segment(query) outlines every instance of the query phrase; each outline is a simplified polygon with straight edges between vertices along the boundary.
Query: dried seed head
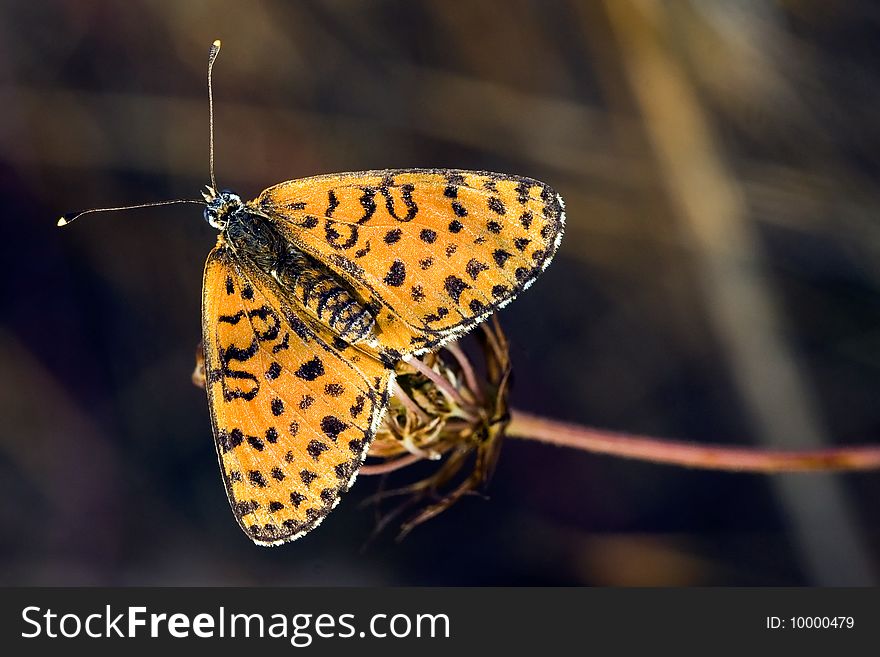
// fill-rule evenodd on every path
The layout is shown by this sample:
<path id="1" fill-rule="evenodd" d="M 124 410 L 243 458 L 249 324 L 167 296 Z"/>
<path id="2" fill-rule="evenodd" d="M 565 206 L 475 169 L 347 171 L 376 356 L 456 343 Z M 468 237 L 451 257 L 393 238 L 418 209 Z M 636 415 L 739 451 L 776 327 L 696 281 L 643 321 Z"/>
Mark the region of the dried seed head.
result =
<path id="1" fill-rule="evenodd" d="M 475 363 L 456 342 L 437 352 L 399 365 L 397 375 L 397 385 L 384 420 L 370 449 L 369 456 L 383 459 L 381 464 L 364 466 L 364 474 L 392 471 L 424 459 L 440 461 L 435 473 L 392 493 L 410 496 L 403 505 L 386 517 L 380 527 L 407 509 L 418 509 L 402 526 L 401 537 L 418 525 L 447 509 L 464 495 L 481 491 L 493 473 L 503 435 L 509 419 L 507 397 L 511 374 L 507 340 L 494 317 L 476 335 L 481 356 Z M 390 493 L 379 493 L 376 498 L 388 497 Z"/>

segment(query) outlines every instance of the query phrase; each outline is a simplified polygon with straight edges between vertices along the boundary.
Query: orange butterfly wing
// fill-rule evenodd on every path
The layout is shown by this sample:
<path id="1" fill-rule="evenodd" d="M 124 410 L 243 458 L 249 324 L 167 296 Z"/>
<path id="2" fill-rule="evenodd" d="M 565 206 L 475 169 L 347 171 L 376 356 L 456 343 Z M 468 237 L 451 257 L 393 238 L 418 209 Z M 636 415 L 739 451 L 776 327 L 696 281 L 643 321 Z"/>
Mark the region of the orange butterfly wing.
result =
<path id="1" fill-rule="evenodd" d="M 263 273 L 237 259 L 231 249 L 221 243 L 209 255 L 205 268 L 203 294 L 203 338 L 207 389 L 217 451 L 230 504 L 242 529 L 258 544 L 275 545 L 295 539 L 317 526 L 352 483 L 386 406 L 391 373 L 372 355 L 338 342 L 325 327 L 306 323 L 279 293 L 276 284 Z"/>
<path id="2" fill-rule="evenodd" d="M 459 336 L 526 289 L 550 262 L 560 242 L 564 226 L 564 206 L 559 195 L 543 183 L 532 179 L 500 174 L 459 170 L 423 170 L 411 169 L 334 174 L 289 181 L 269 188 L 248 205 L 273 220 L 277 228 L 292 244 L 321 261 L 355 288 L 365 301 L 377 307 L 378 345 L 397 355 L 420 353 Z"/>

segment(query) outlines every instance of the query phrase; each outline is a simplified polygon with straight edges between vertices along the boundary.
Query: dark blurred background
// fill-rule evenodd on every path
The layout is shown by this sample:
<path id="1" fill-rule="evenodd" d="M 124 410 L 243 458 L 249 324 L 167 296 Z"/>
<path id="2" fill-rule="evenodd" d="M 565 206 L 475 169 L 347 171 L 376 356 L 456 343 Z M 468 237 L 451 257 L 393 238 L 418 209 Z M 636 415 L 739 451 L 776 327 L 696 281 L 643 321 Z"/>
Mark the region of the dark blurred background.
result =
<path id="1" fill-rule="evenodd" d="M 215 235 L 192 205 L 89 216 L 63 231 L 54 226 L 58 214 L 76 209 L 194 196 L 208 180 L 205 70 L 208 45 L 219 36 L 225 45 L 215 70 L 218 181 L 249 198 L 275 182 L 327 172 L 398 167 L 454 167 L 512 172 L 547 181 L 568 201 L 568 231 L 556 260 L 539 283 L 500 315 L 513 344 L 516 407 L 572 422 L 704 442 L 790 448 L 876 442 L 880 436 L 880 10 L 876 3 L 609 0 L 590 2 L 529 0 L 324 2 L 27 2 L 0 4 L 0 193 L 3 217 L 0 348 L 0 583 L 30 585 L 348 584 L 359 585 L 875 585 L 880 565 L 880 474 L 768 476 L 700 472 L 619 460 L 511 439 L 504 448 L 488 500 L 466 499 L 398 544 L 388 531 L 364 549 L 377 515 L 358 504 L 377 489 L 377 479 L 363 477 L 322 527 L 297 543 L 274 549 L 255 548 L 233 522 L 218 473 L 204 393 L 189 382 L 199 330 L 201 270 Z M 387 485 L 404 484 L 428 469 L 397 472 Z"/>

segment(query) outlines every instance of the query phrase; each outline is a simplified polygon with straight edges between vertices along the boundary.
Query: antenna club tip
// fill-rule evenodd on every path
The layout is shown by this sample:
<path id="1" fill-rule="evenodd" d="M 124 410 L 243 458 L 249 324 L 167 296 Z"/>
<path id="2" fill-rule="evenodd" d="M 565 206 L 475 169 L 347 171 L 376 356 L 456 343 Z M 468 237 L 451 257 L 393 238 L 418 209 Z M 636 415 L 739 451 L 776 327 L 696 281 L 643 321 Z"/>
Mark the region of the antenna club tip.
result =
<path id="1" fill-rule="evenodd" d="M 213 47 L 219 50 L 221 46 L 221 40 L 219 39 L 217 39 L 213 41 Z"/>
<path id="2" fill-rule="evenodd" d="M 67 218 L 63 216 L 57 220 L 57 226 L 60 227 L 67 225 L 69 223 Z"/>

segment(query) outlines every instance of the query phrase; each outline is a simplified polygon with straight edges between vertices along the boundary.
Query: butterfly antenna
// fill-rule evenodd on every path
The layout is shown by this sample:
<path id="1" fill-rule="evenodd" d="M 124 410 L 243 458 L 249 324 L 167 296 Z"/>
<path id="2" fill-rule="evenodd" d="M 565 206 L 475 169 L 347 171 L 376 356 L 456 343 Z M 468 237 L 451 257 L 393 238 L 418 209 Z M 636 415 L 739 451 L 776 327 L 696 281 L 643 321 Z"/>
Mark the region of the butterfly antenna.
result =
<path id="1" fill-rule="evenodd" d="M 213 101 L 212 78 L 212 69 L 221 47 L 221 41 L 218 39 L 212 43 L 209 53 L 209 58 L 207 72 L 207 80 L 209 100 L 209 128 L 210 132 L 209 139 L 209 161 L 212 190 L 216 193 L 217 188 L 214 170 L 214 120 Z"/>
<path id="2" fill-rule="evenodd" d="M 57 221 L 57 227 L 65 226 L 81 216 L 91 213 L 117 211 L 160 206 L 183 203 L 192 203 L 201 205 L 205 205 L 204 201 L 191 199 L 179 199 L 177 200 L 172 200 L 147 203 L 117 207 L 93 209 L 65 214 Z"/>
<path id="3" fill-rule="evenodd" d="M 216 183 L 214 171 L 214 147 L 212 69 L 222 44 L 219 39 L 213 42 L 210 49 L 207 73 L 207 80 L 209 99 L 209 153 L 210 175 L 212 186 L 211 190 L 212 194 L 216 194 Z M 185 203 L 204 205 L 211 196 L 205 196 L 205 200 L 183 199 L 145 203 L 118 207 L 93 209 L 65 214 L 57 220 L 57 226 L 61 227 L 69 224 L 81 216 L 92 213 L 118 211 Z"/>

